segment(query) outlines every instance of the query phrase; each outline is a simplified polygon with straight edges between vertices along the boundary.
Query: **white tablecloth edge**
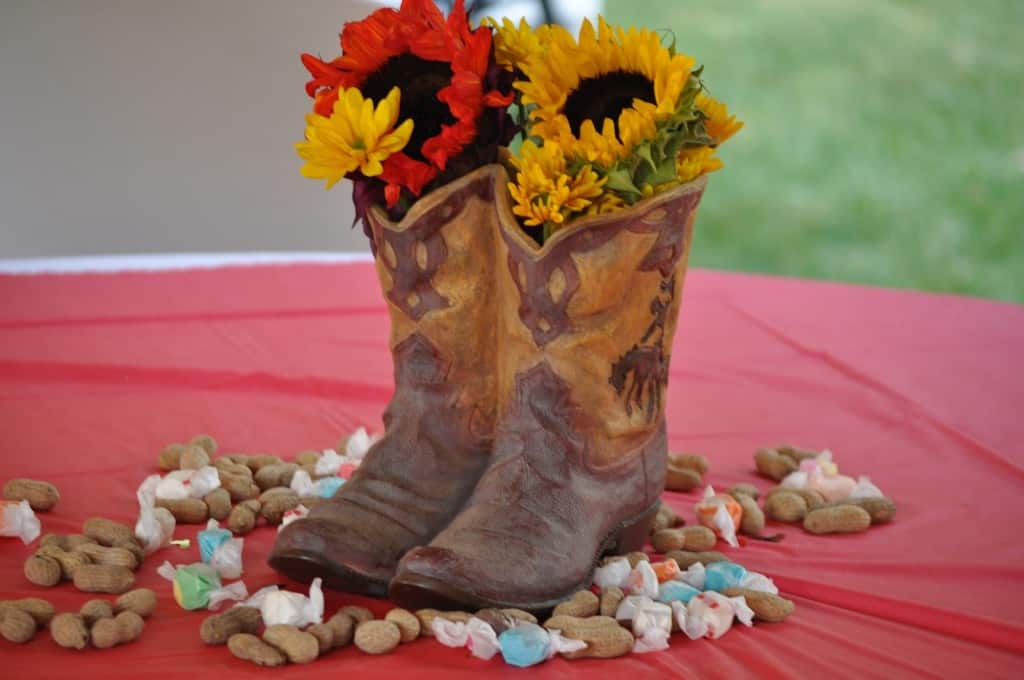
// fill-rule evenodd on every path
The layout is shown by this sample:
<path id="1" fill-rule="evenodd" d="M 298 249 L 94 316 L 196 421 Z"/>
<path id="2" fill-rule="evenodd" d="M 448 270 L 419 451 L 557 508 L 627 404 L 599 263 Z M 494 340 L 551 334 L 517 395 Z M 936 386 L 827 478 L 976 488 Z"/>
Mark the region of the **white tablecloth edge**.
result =
<path id="1" fill-rule="evenodd" d="M 373 261 L 369 252 L 312 252 L 259 252 L 110 255 L 12 259 L 0 259 L 0 274 L 92 273 L 97 272 L 146 271 L 162 271 L 270 264 L 337 263 L 364 262 Z"/>

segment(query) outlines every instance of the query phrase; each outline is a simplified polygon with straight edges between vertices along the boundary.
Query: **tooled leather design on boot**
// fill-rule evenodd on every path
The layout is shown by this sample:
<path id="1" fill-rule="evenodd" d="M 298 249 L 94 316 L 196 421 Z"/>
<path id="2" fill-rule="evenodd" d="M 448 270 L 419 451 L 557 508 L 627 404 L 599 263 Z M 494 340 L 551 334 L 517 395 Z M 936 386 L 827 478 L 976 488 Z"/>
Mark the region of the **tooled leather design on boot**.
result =
<path id="1" fill-rule="evenodd" d="M 663 413 L 669 349 L 674 334 L 694 215 L 706 180 L 701 179 L 616 214 L 589 219 L 556 236 L 538 251 L 529 245 L 497 197 L 508 269 L 500 287 L 499 423 L 492 462 L 460 515 L 427 546 L 410 551 L 403 559 L 391 587 L 392 597 L 405 606 L 513 606 L 536 611 L 546 609 L 588 584 L 595 561 L 607 550 L 633 550 L 642 547 L 664 484 L 667 443 Z"/>
<path id="2" fill-rule="evenodd" d="M 379 211 L 370 215 L 377 268 L 391 317 L 391 337 L 396 391 L 384 414 L 385 434 L 334 498 L 317 504 L 306 519 L 292 523 L 280 533 L 270 558 L 271 566 L 300 581 L 320 576 L 329 587 L 383 597 L 400 557 L 412 547 L 425 544 L 450 521 L 471 493 L 491 455 L 496 417 L 495 377 L 494 265 L 496 229 L 491 204 L 494 168 L 483 168 L 421 199 L 398 226 L 387 221 Z"/>
<path id="3" fill-rule="evenodd" d="M 674 275 L 661 282 L 659 294 L 651 301 L 650 308 L 653 319 L 639 342 L 621 356 L 612 367 L 609 381 L 619 395 L 623 396 L 627 415 L 632 415 L 634 407 L 645 413 L 648 420 L 652 420 L 656 413 L 661 412 L 662 395 L 667 384 L 670 359 L 670 354 L 666 354 L 665 341 L 665 322 L 675 296 L 676 280 Z"/>

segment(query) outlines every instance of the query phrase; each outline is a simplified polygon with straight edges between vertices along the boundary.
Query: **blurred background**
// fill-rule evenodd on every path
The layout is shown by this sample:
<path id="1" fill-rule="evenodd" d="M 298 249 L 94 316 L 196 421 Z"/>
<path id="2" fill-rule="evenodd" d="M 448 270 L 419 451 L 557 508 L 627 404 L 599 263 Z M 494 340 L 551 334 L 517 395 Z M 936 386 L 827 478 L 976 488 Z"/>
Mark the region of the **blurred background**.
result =
<path id="1" fill-rule="evenodd" d="M 727 168 L 713 176 L 701 209 L 693 255 L 696 266 L 961 293 L 1024 303 L 1024 3 L 1019 0 L 862 0 L 734 0 L 727 2 L 676 0 L 524 0 L 488 3 L 487 14 L 540 18 L 544 8 L 575 31 L 583 14 L 675 32 L 678 48 L 703 62 L 710 91 L 748 124 L 721 152 Z M 343 184 L 329 192 L 301 176 L 292 144 L 301 138 L 307 108 L 300 52 L 335 56 L 341 23 L 363 17 L 376 6 L 367 0 L 174 0 L 0 0 L 0 259 L 122 253 L 278 251 L 366 251 L 361 230 L 351 230 L 350 188 Z"/>

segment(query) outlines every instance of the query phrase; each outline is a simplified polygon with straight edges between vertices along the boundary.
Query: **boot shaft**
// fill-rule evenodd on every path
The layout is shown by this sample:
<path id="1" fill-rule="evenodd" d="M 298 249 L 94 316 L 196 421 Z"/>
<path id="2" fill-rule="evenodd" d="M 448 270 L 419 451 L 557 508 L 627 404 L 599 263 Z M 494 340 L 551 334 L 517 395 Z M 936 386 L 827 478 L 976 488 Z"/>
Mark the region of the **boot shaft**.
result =
<path id="1" fill-rule="evenodd" d="M 576 432 L 584 434 L 589 465 L 604 467 L 618 463 L 624 452 L 643 446 L 661 423 L 671 354 L 696 210 L 706 182 L 704 177 L 615 213 L 582 219 L 559 231 L 540 248 L 523 234 L 511 212 L 506 194 L 498 191 L 495 199 L 500 231 L 498 242 L 499 315 L 498 410 L 504 415 L 512 405 L 520 379 L 533 368 L 544 363 L 568 386 Z"/>
<path id="2" fill-rule="evenodd" d="M 469 418 L 469 429 L 477 436 L 492 437 L 496 413 L 496 358 L 497 330 L 494 321 L 497 288 L 495 278 L 497 221 L 493 206 L 496 166 L 487 166 L 435 191 L 417 202 L 399 223 L 391 222 L 380 208 L 373 208 L 368 215 L 374 246 L 376 268 L 389 312 L 391 323 L 390 346 L 395 356 L 395 381 L 398 391 L 408 387 L 415 389 L 443 383 L 456 387 L 455 402 L 449 405 Z"/>

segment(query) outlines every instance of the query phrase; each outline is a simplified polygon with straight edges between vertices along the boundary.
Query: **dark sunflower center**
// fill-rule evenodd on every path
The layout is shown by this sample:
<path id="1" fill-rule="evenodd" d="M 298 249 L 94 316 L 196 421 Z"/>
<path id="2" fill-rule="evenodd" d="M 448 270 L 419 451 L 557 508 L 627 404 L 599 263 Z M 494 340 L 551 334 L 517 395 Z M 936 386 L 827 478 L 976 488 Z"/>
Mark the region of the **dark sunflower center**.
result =
<path id="1" fill-rule="evenodd" d="M 646 76 L 631 72 L 618 71 L 582 80 L 573 92 L 568 96 L 563 110 L 569 122 L 573 134 L 578 136 L 583 121 L 591 119 L 599 133 L 605 117 L 616 122 L 622 110 L 631 106 L 634 99 L 639 99 L 654 103 L 655 99 L 653 83 Z"/>
<path id="2" fill-rule="evenodd" d="M 421 147 L 424 141 L 440 133 L 442 125 L 450 125 L 456 122 L 447 105 L 437 99 L 437 93 L 449 85 L 453 75 L 449 63 L 425 60 L 407 53 L 389 59 L 365 80 L 360 89 L 364 97 L 368 97 L 377 102 L 385 98 L 393 87 L 398 86 L 401 90 L 400 110 L 397 123 L 410 119 L 414 119 L 414 128 L 409 142 L 402 152 L 417 160 L 422 160 Z"/>

